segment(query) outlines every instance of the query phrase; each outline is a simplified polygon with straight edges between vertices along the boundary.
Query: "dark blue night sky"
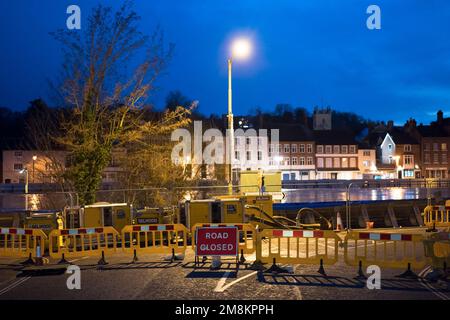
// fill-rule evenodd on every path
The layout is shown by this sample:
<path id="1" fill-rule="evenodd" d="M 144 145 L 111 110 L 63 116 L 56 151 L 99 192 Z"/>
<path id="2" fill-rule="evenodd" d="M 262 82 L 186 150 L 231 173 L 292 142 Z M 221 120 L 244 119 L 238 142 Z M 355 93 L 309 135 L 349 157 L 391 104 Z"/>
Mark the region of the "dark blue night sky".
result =
<path id="1" fill-rule="evenodd" d="M 253 36 L 257 44 L 255 55 L 249 62 L 234 64 L 234 114 L 244 114 L 256 106 L 269 111 L 278 103 L 287 103 L 312 110 L 314 105 L 329 105 L 337 110 L 354 112 L 375 120 L 393 120 L 401 124 L 411 116 L 424 123 L 434 120 L 437 109 L 442 109 L 446 116 L 450 116 L 450 1 L 413 1 L 381 0 L 319 1 L 315 0 L 269 1 L 194 0 L 170 1 L 135 0 L 135 8 L 142 17 L 141 30 L 150 34 L 158 24 L 164 29 L 167 40 L 176 44 L 175 54 L 165 76 L 158 81 L 160 89 L 149 101 L 161 107 L 169 90 L 179 90 L 187 97 L 198 100 L 201 113 L 226 113 L 227 100 L 226 41 L 234 34 L 244 33 Z M 61 51 L 48 32 L 65 27 L 67 5 L 74 4 L 81 6 L 83 23 L 96 1 L 65 0 L 17 1 L 2 1 L 0 5 L 1 50 L 0 105 L 20 110 L 25 109 L 31 99 L 42 97 L 51 105 L 47 80 L 56 78 L 61 61 Z M 371 4 L 380 5 L 382 14 L 382 29 L 370 31 L 366 27 L 366 8 Z M 118 6 L 119 1 L 100 1 L 106 5 Z"/>

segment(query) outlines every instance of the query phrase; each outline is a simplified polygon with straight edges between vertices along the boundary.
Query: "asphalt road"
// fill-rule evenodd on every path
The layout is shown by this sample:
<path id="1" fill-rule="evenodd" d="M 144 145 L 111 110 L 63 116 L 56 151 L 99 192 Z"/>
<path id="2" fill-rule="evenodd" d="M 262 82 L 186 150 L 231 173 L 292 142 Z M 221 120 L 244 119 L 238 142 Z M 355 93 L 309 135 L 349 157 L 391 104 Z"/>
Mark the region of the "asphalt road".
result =
<path id="1" fill-rule="evenodd" d="M 0 299 L 176 299 L 184 300 L 195 299 L 245 300 L 260 299 L 311 299 L 315 300 L 326 299 L 381 299 L 385 300 L 398 299 L 450 299 L 450 292 L 445 282 L 430 283 L 422 279 L 403 279 L 395 276 L 405 271 L 398 269 L 381 269 L 381 290 L 368 290 L 365 281 L 355 279 L 357 268 L 345 265 L 342 258 L 343 249 L 339 249 L 339 260 L 335 265 L 325 266 L 326 276 L 317 273 L 319 265 L 302 265 L 286 266 L 290 272 L 286 274 L 270 274 L 249 270 L 248 266 L 256 256 L 247 256 L 247 262 L 237 268 L 234 260 L 224 259 L 220 270 L 210 270 L 210 260 L 194 269 L 194 252 L 189 248 L 183 261 L 168 262 L 165 255 L 138 255 L 139 261 L 131 264 L 132 256 L 123 254 L 106 257 L 108 264 L 98 269 L 97 262 L 100 257 L 84 257 L 71 259 L 72 263 L 81 267 L 81 290 L 68 290 L 66 283 L 69 276 L 64 268 L 53 274 L 25 274 L 20 271 L 22 259 L 0 258 Z M 420 275 L 425 275 L 429 269 L 413 270 Z M 50 264 L 57 262 L 51 259 Z"/>

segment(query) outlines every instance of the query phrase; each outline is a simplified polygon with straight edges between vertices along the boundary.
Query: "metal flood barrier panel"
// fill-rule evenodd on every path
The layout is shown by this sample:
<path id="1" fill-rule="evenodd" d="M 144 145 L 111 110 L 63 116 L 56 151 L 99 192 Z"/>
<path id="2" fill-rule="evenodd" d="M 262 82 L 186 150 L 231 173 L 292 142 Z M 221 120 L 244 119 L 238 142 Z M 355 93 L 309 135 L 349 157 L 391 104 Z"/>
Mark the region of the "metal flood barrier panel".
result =
<path id="1" fill-rule="evenodd" d="M 275 261 L 279 263 L 294 264 L 321 264 L 334 265 L 338 260 L 338 252 L 339 244 L 342 240 L 334 231 L 328 230 L 293 230 L 271 229 L 266 229 L 259 232 L 258 239 L 257 260 L 261 261 L 263 264 Z"/>
<path id="2" fill-rule="evenodd" d="M 239 246 L 238 246 L 240 254 L 250 254 L 254 253 L 256 248 L 255 244 L 256 238 L 256 231 L 255 227 L 251 224 L 237 223 L 221 223 L 219 224 L 195 224 L 192 228 L 191 232 L 192 236 L 192 248 L 196 253 L 196 245 L 195 241 L 196 241 L 195 233 L 197 228 L 204 227 L 237 227 L 239 235 Z"/>
<path id="3" fill-rule="evenodd" d="M 13 257 L 25 257 L 36 254 L 36 250 L 39 246 L 41 254 L 43 253 L 45 248 L 45 242 L 47 238 L 46 234 L 40 229 L 7 228 L 0 228 L 0 256 Z"/>
<path id="4" fill-rule="evenodd" d="M 125 226 L 122 230 L 122 248 L 123 252 L 132 252 L 150 254 L 160 253 L 161 254 L 180 253 L 184 254 L 187 247 L 187 238 L 188 230 L 183 224 L 155 224 L 151 225 L 131 225 Z"/>
<path id="5" fill-rule="evenodd" d="M 52 230 L 49 235 L 49 253 L 52 258 L 57 258 L 70 257 L 93 256 L 99 256 L 103 253 L 114 253 L 118 251 L 119 233 L 112 227 L 100 227 L 96 228 L 88 228 L 68 229 Z"/>
<path id="6" fill-rule="evenodd" d="M 420 268 L 424 267 L 427 261 L 425 255 L 423 242 L 424 236 L 420 234 L 385 233 L 361 231 L 349 231 L 345 237 L 344 254 L 344 260 L 347 265 L 353 266 L 357 266 L 361 264 L 366 265 L 376 265 L 380 267 L 395 268 L 400 268 L 411 267 Z"/>
<path id="7" fill-rule="evenodd" d="M 450 226 L 450 207 L 448 206 L 429 206 L 424 209 L 424 224 L 429 227 L 446 227 Z"/>

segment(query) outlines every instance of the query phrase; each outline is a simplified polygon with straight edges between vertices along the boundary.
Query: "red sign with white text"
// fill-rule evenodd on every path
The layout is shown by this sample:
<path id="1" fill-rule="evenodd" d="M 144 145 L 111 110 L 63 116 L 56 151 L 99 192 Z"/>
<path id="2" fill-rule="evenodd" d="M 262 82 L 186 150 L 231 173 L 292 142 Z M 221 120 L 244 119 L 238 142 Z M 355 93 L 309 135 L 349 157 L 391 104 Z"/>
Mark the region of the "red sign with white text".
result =
<path id="1" fill-rule="evenodd" d="M 237 227 L 204 227 L 196 229 L 196 256 L 238 256 L 238 231 Z"/>

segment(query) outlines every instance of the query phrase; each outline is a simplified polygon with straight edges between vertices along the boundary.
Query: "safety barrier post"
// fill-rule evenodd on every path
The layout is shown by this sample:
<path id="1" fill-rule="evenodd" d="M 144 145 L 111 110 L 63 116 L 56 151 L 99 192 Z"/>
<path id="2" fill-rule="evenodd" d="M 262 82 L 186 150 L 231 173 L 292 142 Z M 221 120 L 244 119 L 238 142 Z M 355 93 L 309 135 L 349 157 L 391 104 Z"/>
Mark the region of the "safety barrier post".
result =
<path id="1" fill-rule="evenodd" d="M 106 262 L 105 257 L 104 251 L 102 249 L 101 253 L 101 257 L 98 262 L 97 265 L 98 266 L 103 266 L 108 264 L 108 262 Z"/>
<path id="2" fill-rule="evenodd" d="M 261 244 L 262 240 L 261 233 L 258 226 L 257 226 L 255 230 L 255 252 L 256 256 L 255 260 L 249 267 L 250 270 L 254 270 L 261 271 L 265 270 L 265 268 L 262 262 L 261 253 L 262 248 Z"/>

